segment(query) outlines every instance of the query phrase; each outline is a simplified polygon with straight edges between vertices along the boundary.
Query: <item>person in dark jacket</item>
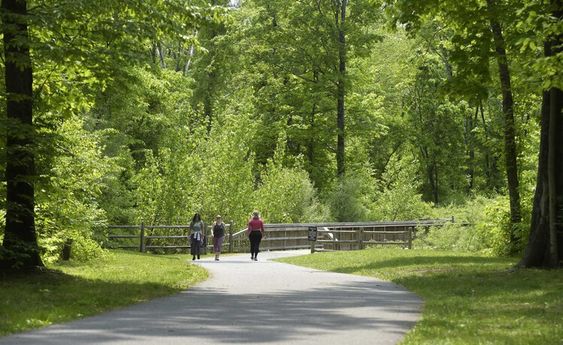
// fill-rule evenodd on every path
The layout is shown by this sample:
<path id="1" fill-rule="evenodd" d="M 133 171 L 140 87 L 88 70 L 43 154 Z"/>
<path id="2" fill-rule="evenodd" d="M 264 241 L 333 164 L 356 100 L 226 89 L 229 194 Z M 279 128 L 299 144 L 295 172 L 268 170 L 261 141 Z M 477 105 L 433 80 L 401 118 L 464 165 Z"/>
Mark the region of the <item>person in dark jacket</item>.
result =
<path id="1" fill-rule="evenodd" d="M 222 217 L 218 214 L 212 228 L 213 236 L 213 247 L 215 255 L 215 260 L 218 261 L 221 253 L 222 244 L 224 239 L 225 233 L 225 224 L 222 220 Z"/>

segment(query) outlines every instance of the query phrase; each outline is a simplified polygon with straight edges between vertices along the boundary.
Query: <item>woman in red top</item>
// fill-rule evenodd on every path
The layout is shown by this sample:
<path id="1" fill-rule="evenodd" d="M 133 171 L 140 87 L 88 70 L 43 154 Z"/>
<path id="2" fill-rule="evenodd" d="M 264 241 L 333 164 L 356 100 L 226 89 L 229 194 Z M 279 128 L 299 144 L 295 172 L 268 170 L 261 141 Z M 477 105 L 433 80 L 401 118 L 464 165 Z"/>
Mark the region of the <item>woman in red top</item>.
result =
<path id="1" fill-rule="evenodd" d="M 260 218 L 259 211 L 254 211 L 250 220 L 247 227 L 247 232 L 251 245 L 250 249 L 251 253 L 251 259 L 257 262 L 257 257 L 259 250 L 259 246 L 264 233 L 264 227 L 263 222 Z"/>

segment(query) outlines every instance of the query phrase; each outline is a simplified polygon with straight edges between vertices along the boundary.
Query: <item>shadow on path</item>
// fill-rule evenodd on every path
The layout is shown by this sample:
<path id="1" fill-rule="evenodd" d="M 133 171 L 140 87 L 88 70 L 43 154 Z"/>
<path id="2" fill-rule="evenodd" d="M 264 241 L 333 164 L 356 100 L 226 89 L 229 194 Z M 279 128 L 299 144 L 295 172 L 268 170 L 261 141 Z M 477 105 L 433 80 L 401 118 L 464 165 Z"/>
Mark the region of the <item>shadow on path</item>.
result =
<path id="1" fill-rule="evenodd" d="M 203 266 L 209 269 L 214 277 L 203 284 L 174 296 L 158 299 L 94 317 L 0 339 L 0 344 L 214 344 L 222 343 L 319 344 L 357 344 L 362 343 L 393 344 L 399 341 L 407 330 L 413 327 L 419 316 L 420 300 L 415 296 L 390 283 L 367 278 L 312 270 L 268 261 L 256 263 L 233 257 L 232 262 L 203 262 Z M 274 286 L 266 289 L 269 279 Z M 214 271 L 213 267 L 220 267 L 221 271 Z"/>

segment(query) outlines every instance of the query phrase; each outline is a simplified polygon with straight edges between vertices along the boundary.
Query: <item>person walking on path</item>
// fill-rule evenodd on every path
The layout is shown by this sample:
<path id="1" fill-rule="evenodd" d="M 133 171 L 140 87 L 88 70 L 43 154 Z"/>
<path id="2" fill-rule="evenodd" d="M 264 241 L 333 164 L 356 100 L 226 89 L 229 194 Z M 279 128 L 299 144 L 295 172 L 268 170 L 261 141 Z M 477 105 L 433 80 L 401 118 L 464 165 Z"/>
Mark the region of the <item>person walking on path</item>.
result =
<path id="1" fill-rule="evenodd" d="M 195 213 L 190 224 L 190 245 L 192 260 L 200 259 L 201 247 L 204 241 L 205 234 L 204 233 L 204 228 L 205 230 L 204 224 L 199 213 Z"/>
<path id="2" fill-rule="evenodd" d="M 250 248 L 251 254 L 251 259 L 257 262 L 257 257 L 259 250 L 259 246 L 264 234 L 264 225 L 262 220 L 258 211 L 254 211 L 252 214 L 252 218 L 249 221 L 247 228 L 247 232 L 251 244 Z"/>
<path id="3" fill-rule="evenodd" d="M 215 261 L 219 261 L 219 257 L 221 253 L 222 244 L 224 239 L 225 233 L 225 225 L 222 220 L 222 218 L 220 215 L 216 215 L 216 220 L 213 225 L 212 229 L 213 237 L 213 247 L 215 255 Z"/>

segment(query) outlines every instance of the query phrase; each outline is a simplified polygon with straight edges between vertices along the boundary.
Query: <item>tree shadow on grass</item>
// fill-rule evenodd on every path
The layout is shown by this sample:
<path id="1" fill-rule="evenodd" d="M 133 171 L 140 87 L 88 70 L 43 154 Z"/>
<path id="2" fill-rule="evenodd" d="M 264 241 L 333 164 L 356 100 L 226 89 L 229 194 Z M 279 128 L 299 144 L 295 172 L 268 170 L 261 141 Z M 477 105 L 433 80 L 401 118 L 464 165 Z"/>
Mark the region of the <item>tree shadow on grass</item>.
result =
<path id="1" fill-rule="evenodd" d="M 402 268 L 412 266 L 428 267 L 429 271 L 433 267 L 436 269 L 444 268 L 445 269 L 450 269 L 456 266 L 467 265 L 475 265 L 506 264 L 507 268 L 511 263 L 510 259 L 502 258 L 475 256 L 410 256 L 408 257 L 398 257 L 391 259 L 374 261 L 361 265 L 346 266 L 338 268 L 334 271 L 342 273 L 353 273 L 366 270 L 377 270 L 393 268 Z"/>
<path id="2" fill-rule="evenodd" d="M 152 282 L 122 282 L 118 283 L 96 279 L 87 279 L 67 274 L 57 270 L 46 270 L 31 275 L 15 274 L 4 276 L 0 283 L 0 290 L 3 296 L 2 307 L 0 311 L 0 335 L 15 331 L 23 331 L 54 323 L 61 322 L 95 314 L 148 299 L 172 294 L 181 290 L 179 289 Z"/>
<path id="3" fill-rule="evenodd" d="M 425 312 L 423 320 L 416 326 L 425 330 L 424 337 L 418 338 L 419 343 L 430 342 L 434 339 L 443 339 L 443 343 L 459 343 L 476 344 L 487 343 L 510 344 L 557 344 L 563 339 L 563 330 L 560 326 L 563 309 L 563 298 L 561 292 L 563 288 L 563 272 L 545 272 L 496 270 L 492 269 L 475 272 L 470 270 L 426 275 L 412 275 L 401 277 L 396 282 L 417 292 L 425 301 Z"/>

